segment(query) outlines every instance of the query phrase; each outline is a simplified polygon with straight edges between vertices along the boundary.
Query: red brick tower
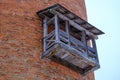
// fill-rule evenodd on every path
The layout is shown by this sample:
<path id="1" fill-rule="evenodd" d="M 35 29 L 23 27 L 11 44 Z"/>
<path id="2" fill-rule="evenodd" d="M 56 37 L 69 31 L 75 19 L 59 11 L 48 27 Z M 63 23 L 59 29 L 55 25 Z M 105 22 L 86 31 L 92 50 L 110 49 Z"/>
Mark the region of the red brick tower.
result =
<path id="1" fill-rule="evenodd" d="M 0 49 L 0 80 L 94 80 L 94 73 L 90 73 L 85 76 L 83 76 L 76 72 L 66 67 L 52 61 L 48 59 L 41 59 L 40 56 L 42 54 L 43 50 L 42 37 L 43 39 L 43 30 L 42 23 L 41 19 L 37 16 L 36 12 L 52 5 L 56 3 L 58 3 L 60 4 L 72 12 L 73 12 L 80 17 L 85 20 L 87 20 L 87 18 L 85 4 L 84 0 L 1 0 L 0 3 Z"/>

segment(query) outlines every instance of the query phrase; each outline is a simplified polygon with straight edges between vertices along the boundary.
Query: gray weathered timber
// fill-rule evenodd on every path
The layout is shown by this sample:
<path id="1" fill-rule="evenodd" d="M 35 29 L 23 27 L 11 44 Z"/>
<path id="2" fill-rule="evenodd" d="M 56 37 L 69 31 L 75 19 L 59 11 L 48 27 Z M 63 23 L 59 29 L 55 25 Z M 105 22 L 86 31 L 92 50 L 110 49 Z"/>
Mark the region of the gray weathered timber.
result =
<path id="1" fill-rule="evenodd" d="M 82 36 L 80 37 L 79 35 L 79 38 L 81 38 L 81 40 L 78 40 L 78 39 L 74 37 L 70 34 L 72 30 L 70 30 L 70 26 L 68 25 L 70 25 L 69 21 L 65 21 L 65 26 L 64 26 L 66 30 L 64 31 L 61 29 L 60 28 L 58 15 L 56 15 L 55 14 L 54 19 L 49 19 L 49 23 L 52 22 L 54 22 L 55 29 L 51 32 L 48 35 L 48 27 L 49 27 L 47 23 L 48 22 L 48 18 L 44 19 L 44 31 L 47 31 L 44 34 L 44 46 L 45 50 L 43 54 L 42 53 L 42 58 L 45 57 L 49 58 L 54 61 L 54 57 L 52 56 L 55 56 L 57 60 L 58 63 L 62 64 L 61 60 L 62 61 L 65 61 L 62 63 L 67 62 L 64 65 L 68 66 L 67 65 L 71 66 L 71 69 L 75 70 L 76 72 L 79 72 L 83 74 L 86 74 L 90 72 L 99 68 L 99 63 L 97 59 L 97 55 L 95 42 L 92 40 L 93 47 L 89 47 L 87 44 L 86 33 L 87 32 L 83 31 L 81 33 Z M 77 70 L 78 68 L 80 70 L 78 71 Z"/>
<path id="2" fill-rule="evenodd" d="M 55 30 L 56 38 L 56 42 L 59 42 L 59 26 L 58 17 L 59 16 L 55 15 Z"/>
<path id="3" fill-rule="evenodd" d="M 66 20 L 69 21 L 70 25 L 74 26 L 75 28 L 81 31 L 85 31 L 87 35 L 92 36 L 96 39 L 98 39 L 97 35 L 95 35 L 87 30 L 76 23 L 65 16 L 60 13 L 56 11 L 56 14 L 62 19 L 66 21 Z"/>
<path id="4" fill-rule="evenodd" d="M 99 60 L 97 50 L 96 43 L 94 39 L 92 38 L 93 49 L 94 49 L 96 53 L 95 52 L 96 56 L 97 63 L 99 63 Z"/>
<path id="5" fill-rule="evenodd" d="M 66 32 L 68 36 L 68 44 L 70 48 L 70 29 L 69 22 L 67 21 L 65 21 L 65 24 Z"/>
<path id="6" fill-rule="evenodd" d="M 104 34 L 102 31 L 96 28 L 90 24 L 73 13 L 61 6 L 62 5 L 57 4 L 55 5 L 45 9 L 38 12 L 36 13 L 40 16 L 39 17 L 43 18 L 43 22 L 44 38 L 44 51 L 42 55 L 41 54 L 41 58 L 43 58 L 45 57 L 50 59 L 58 63 L 68 67 L 73 70 L 84 75 L 88 74 L 88 73 L 93 71 L 99 68 L 100 68 L 97 52 L 96 43 L 95 44 L 95 39 L 97 39 L 98 35 L 103 34 Z M 91 41 L 91 43 L 89 44 L 86 43 L 89 42 Z"/>
<path id="7" fill-rule="evenodd" d="M 85 49 L 86 54 L 85 54 L 88 58 L 88 51 L 87 46 L 86 33 L 85 31 L 82 31 L 82 42 L 84 43 Z"/>
<path id="8" fill-rule="evenodd" d="M 56 15 L 56 11 L 60 13 L 68 18 L 79 25 L 81 25 L 82 28 L 84 28 L 95 35 L 100 35 L 105 33 L 103 32 L 92 25 L 78 16 L 72 12 L 66 9 L 66 8 L 59 4 L 55 4 L 55 5 L 49 7 L 45 9 L 38 11 L 37 13 L 39 17 L 44 18 L 44 17 L 51 18 L 55 15 Z"/>
<path id="9" fill-rule="evenodd" d="M 45 36 L 46 38 L 48 30 L 47 21 L 47 17 L 45 17 L 43 22 L 44 34 L 44 53 L 46 50 L 46 41 Z"/>
<path id="10" fill-rule="evenodd" d="M 47 24 L 49 24 L 56 18 L 54 17 L 50 19 L 47 21 Z"/>

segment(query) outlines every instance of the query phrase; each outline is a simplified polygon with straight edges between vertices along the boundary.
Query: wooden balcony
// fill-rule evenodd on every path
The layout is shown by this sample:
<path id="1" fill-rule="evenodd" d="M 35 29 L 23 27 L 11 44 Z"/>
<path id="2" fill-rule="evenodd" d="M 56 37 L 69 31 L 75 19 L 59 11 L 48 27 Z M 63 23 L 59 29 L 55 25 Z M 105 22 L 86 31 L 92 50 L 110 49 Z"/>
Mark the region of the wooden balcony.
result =
<path id="1" fill-rule="evenodd" d="M 86 74 L 99 68 L 100 67 L 97 52 L 95 40 L 98 37 L 96 36 L 104 33 L 79 17 L 77 16 L 73 13 L 69 11 L 65 8 L 58 4 L 57 4 L 45 9 L 38 12 L 37 13 L 43 20 L 44 39 L 44 51 L 42 55 L 40 56 L 43 58 L 45 57 L 50 59 L 56 62 L 68 67 L 77 72 L 82 74 Z M 67 15 L 68 14 L 70 15 Z"/>
<path id="2" fill-rule="evenodd" d="M 70 36 L 70 41 L 67 34 L 67 33 L 61 30 L 59 30 L 59 38 L 61 40 L 57 41 L 56 42 L 56 37 L 57 37 L 55 33 L 55 30 L 53 31 L 44 38 L 46 43 L 45 42 L 46 46 L 46 50 L 43 54 L 42 57 L 45 57 L 50 58 L 55 61 L 59 63 L 62 62 L 64 63 L 60 63 L 66 66 L 69 65 L 68 67 L 71 67 L 72 69 L 78 72 L 82 73 L 86 72 L 90 70 L 94 67 L 94 69 L 100 68 L 99 67 L 98 58 L 97 59 L 96 51 L 95 49 L 88 46 L 86 48 L 86 45 L 82 42 L 78 40 L 72 36 Z M 73 67 L 73 65 L 77 68 L 73 68 L 72 67 Z M 78 69 L 77 67 L 79 67 L 79 71 Z"/>

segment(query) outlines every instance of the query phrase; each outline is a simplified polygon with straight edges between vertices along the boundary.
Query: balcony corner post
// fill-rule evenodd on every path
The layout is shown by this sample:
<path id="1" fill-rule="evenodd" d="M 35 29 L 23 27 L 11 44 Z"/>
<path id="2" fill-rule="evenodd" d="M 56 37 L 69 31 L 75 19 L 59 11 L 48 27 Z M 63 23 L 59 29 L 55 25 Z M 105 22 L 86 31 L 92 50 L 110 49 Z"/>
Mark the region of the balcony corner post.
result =
<path id="1" fill-rule="evenodd" d="M 47 36 L 48 32 L 48 28 L 47 21 L 47 17 L 45 17 L 43 21 L 43 25 L 44 35 L 44 41 L 43 39 L 44 43 L 44 53 L 46 50 L 46 41 L 45 37 Z"/>
<path id="2" fill-rule="evenodd" d="M 86 36 L 86 32 L 84 31 L 82 31 L 82 42 L 84 43 L 85 49 L 85 55 L 88 59 L 88 52 L 87 43 Z"/>
<path id="3" fill-rule="evenodd" d="M 57 43 L 60 42 L 59 35 L 59 23 L 57 13 L 55 16 L 55 29 L 56 41 Z"/>

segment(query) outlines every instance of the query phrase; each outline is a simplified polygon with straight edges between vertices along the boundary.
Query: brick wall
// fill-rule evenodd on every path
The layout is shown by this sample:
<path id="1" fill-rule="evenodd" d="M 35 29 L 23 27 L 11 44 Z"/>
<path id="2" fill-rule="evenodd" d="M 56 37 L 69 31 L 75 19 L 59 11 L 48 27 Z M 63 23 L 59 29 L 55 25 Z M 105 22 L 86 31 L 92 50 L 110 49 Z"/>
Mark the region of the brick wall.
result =
<path id="1" fill-rule="evenodd" d="M 0 80 L 94 80 L 94 75 L 93 73 L 86 75 L 88 76 L 83 76 L 73 71 L 68 68 L 56 63 L 51 61 L 48 59 L 40 59 L 40 54 L 42 53 L 43 49 L 42 39 L 43 37 L 43 32 L 41 20 L 36 14 L 36 12 L 49 6 L 56 3 L 59 3 L 65 7 L 81 17 L 86 20 L 87 20 L 85 7 L 84 2 L 84 0 L 0 0 Z"/>

